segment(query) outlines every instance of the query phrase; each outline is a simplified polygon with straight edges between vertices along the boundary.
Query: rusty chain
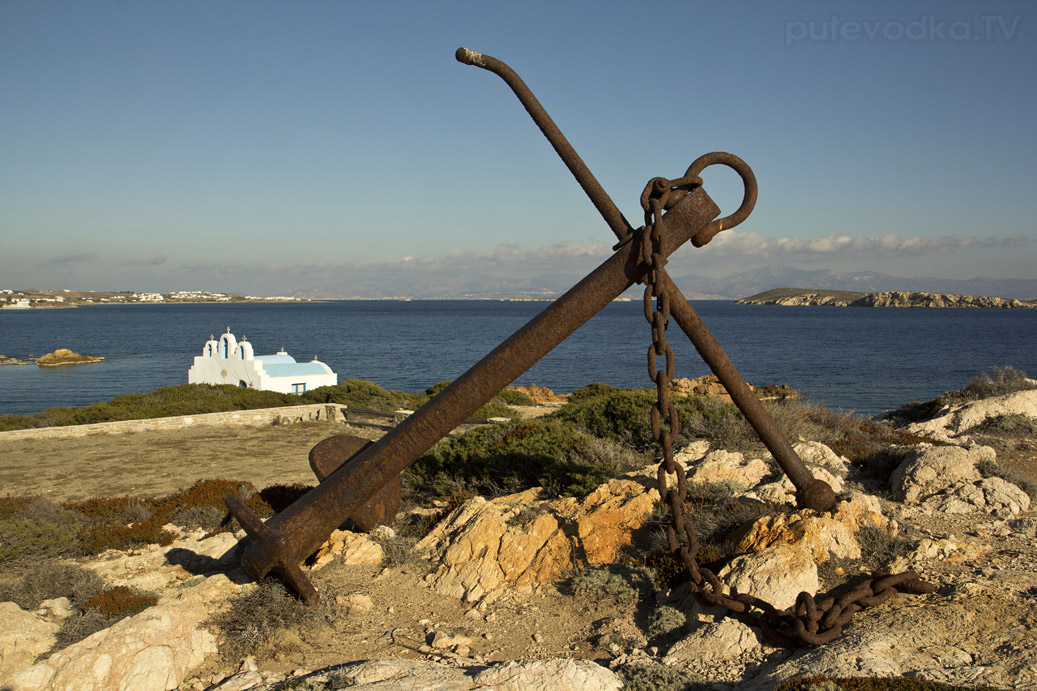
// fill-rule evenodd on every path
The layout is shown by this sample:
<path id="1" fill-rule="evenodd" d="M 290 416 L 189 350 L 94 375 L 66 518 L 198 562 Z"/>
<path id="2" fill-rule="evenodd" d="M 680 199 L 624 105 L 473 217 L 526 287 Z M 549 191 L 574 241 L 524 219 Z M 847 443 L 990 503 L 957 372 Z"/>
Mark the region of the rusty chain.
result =
<path id="1" fill-rule="evenodd" d="M 639 255 L 645 269 L 644 314 L 651 327 L 652 342 L 648 350 L 649 377 L 656 385 L 657 396 L 650 413 L 652 434 L 663 455 L 657 472 L 660 503 L 669 508 L 670 522 L 666 529 L 669 552 L 677 556 L 687 570 L 690 590 L 703 605 L 721 607 L 746 624 L 759 627 L 779 644 L 790 647 L 825 644 L 838 637 L 855 612 L 882 603 L 897 592 L 931 593 L 936 587 L 925 582 L 913 571 L 892 575 L 879 572 L 838 598 L 828 596 L 817 599 L 805 591 L 799 594 L 793 607 L 782 611 L 766 601 L 748 594 L 726 593 L 716 574 L 697 562 L 698 543 L 694 528 L 684 515 L 683 508 L 687 493 L 687 477 L 682 466 L 673 461 L 673 443 L 679 433 L 679 411 L 669 397 L 675 366 L 673 349 L 666 341 L 666 329 L 670 314 L 669 295 L 663 288 L 666 261 L 661 250 L 660 222 L 663 213 L 701 183 L 698 174 L 707 166 L 719 163 L 734 167 L 721 153 L 700 157 L 679 179 L 653 178 L 646 186 L 640 199 L 645 219 Z M 695 247 L 703 246 L 725 227 L 737 226 L 744 218 L 740 211 L 732 216 L 712 222 L 692 238 Z M 675 476 L 675 487 L 669 487 L 668 476 Z M 665 367 L 659 367 L 658 357 L 665 357 Z M 747 184 L 743 208 L 751 192 Z"/>

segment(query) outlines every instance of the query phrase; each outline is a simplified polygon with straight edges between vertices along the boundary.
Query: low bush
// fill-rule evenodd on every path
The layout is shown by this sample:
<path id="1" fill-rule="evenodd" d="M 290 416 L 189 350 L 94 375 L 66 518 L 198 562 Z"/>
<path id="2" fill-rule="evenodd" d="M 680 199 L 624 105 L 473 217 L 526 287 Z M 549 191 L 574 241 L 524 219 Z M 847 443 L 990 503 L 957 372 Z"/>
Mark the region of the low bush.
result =
<path id="1" fill-rule="evenodd" d="M 687 623 L 687 615 L 680 609 L 669 606 L 662 606 L 655 609 L 649 617 L 646 633 L 650 639 L 657 639 L 670 637 L 682 631 Z"/>
<path id="2" fill-rule="evenodd" d="M 77 526 L 45 520 L 35 520 L 19 518 L 0 518 L 0 564 L 29 560 L 35 560 L 72 555 L 79 549 L 79 531 Z"/>
<path id="3" fill-rule="evenodd" d="M 974 378 L 964 387 L 953 394 L 958 398 L 969 400 L 975 400 L 1012 393 L 1019 391 L 1037 389 L 1037 385 L 1029 380 L 1025 372 L 1010 366 L 1003 367 L 993 367 L 989 373 L 984 373 Z"/>
<path id="4" fill-rule="evenodd" d="M 523 424 L 495 425 L 478 428 L 454 438 L 443 440 L 403 472 L 404 487 L 409 493 L 428 497 L 443 498 L 462 493 L 474 493 L 489 496 L 498 496 L 538 486 L 557 496 L 584 496 L 610 477 L 609 469 L 596 464 L 588 456 L 578 457 L 574 450 L 589 445 L 591 437 L 556 420 L 542 419 Z"/>
<path id="5" fill-rule="evenodd" d="M 650 594 L 654 587 L 654 574 L 648 568 L 621 563 L 616 563 L 605 566 L 589 568 L 579 572 L 570 577 L 568 587 L 571 593 L 578 598 L 592 600 L 608 599 L 620 603 L 628 603 L 636 601 Z"/>
<path id="6" fill-rule="evenodd" d="M 12 601 L 24 610 L 35 611 L 44 600 L 64 597 L 68 598 L 72 606 L 79 608 L 103 589 L 105 583 L 94 571 L 76 565 L 45 560 L 32 567 L 17 580 L 0 586 L 0 602 Z"/>
<path id="7" fill-rule="evenodd" d="M 372 382 L 358 379 L 348 379 L 335 386 L 326 386 L 310 390 L 295 398 L 297 403 L 331 403 L 342 404 L 348 407 L 374 410 L 386 413 L 391 413 L 399 409 L 414 409 L 422 404 L 429 398 L 425 394 L 410 394 L 397 391 L 387 390 Z"/>
<path id="8" fill-rule="evenodd" d="M 222 635 L 220 649 L 225 658 L 237 661 L 249 655 L 265 654 L 279 646 L 280 634 L 285 631 L 299 628 L 321 622 L 323 617 L 320 607 L 309 607 L 289 593 L 281 583 L 275 580 L 268 579 L 260 582 L 256 588 L 245 594 L 232 599 L 228 608 L 209 619 L 208 623 L 218 627 Z"/>
<path id="9" fill-rule="evenodd" d="M 662 664 L 649 663 L 643 664 L 622 666 L 617 670 L 624 683 L 622 691 L 689 691 L 701 684 L 703 678 L 680 669 Z"/>
<path id="10" fill-rule="evenodd" d="M 158 603 L 158 597 L 151 593 L 134 589 L 124 586 L 116 586 L 98 592 L 79 605 L 77 611 L 64 620 L 60 629 L 56 634 L 56 641 L 52 650 L 59 650 L 79 641 L 98 631 L 109 627 L 122 619 L 138 613 Z"/>
<path id="11" fill-rule="evenodd" d="M 157 604 L 159 598 L 154 594 L 136 590 L 125 586 L 116 586 L 101 591 L 84 602 L 80 608 L 84 613 L 95 611 L 108 617 L 122 618 L 131 616 Z"/>
<path id="12" fill-rule="evenodd" d="M 425 402 L 429 396 L 386 390 L 376 384 L 362 380 L 349 379 L 336 386 L 320 387 L 299 395 L 274 392 L 228 385 L 188 384 L 161 388 L 151 392 L 118 396 L 111 400 L 77 408 L 59 407 L 28 415 L 0 415 L 0 432 L 8 430 L 190 415 L 241 410 L 248 410 L 316 403 L 340 403 L 351 407 L 372 409 L 390 413 L 401 408 L 413 409 Z"/>

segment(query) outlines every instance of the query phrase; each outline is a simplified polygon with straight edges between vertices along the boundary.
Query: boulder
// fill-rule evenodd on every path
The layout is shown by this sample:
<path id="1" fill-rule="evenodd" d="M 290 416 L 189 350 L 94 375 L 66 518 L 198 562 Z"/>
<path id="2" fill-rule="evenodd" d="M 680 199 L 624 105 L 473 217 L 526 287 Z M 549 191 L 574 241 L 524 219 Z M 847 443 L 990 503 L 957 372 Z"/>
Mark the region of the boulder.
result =
<path id="1" fill-rule="evenodd" d="M 948 440 L 963 434 L 989 419 L 1007 415 L 1021 415 L 1037 420 L 1037 389 L 1031 389 L 974 401 L 948 404 L 939 410 L 931 419 L 907 425 L 906 429 L 909 433 L 928 436 L 943 440 Z"/>
<path id="2" fill-rule="evenodd" d="M 171 588 L 198 575 L 227 572 L 237 568 L 243 546 L 239 537 L 229 533 L 220 533 L 206 539 L 196 540 L 188 538 L 177 540 L 167 546 L 152 545 L 129 553 L 116 553 L 86 562 L 82 565 L 93 570 L 111 586 L 121 585 L 138 589 L 157 592 Z"/>
<path id="3" fill-rule="evenodd" d="M 475 497 L 456 509 L 413 548 L 440 565 L 425 582 L 438 592 L 469 601 L 492 601 L 501 595 L 508 586 L 528 593 L 572 570 L 591 564 L 608 564 L 615 561 L 619 550 L 630 543 L 632 532 L 641 527 L 653 511 L 658 499 L 657 490 L 646 490 L 639 482 L 615 479 L 601 486 L 581 501 L 569 498 L 546 501 L 538 498 L 540 490 L 536 489 L 488 501 L 481 497 Z"/>
<path id="4" fill-rule="evenodd" d="M 676 665 L 689 662 L 700 664 L 721 663 L 741 660 L 748 654 L 761 648 L 761 639 L 758 631 L 732 617 L 722 617 L 719 621 L 704 623 L 695 628 L 690 634 L 672 646 L 662 661 L 666 665 Z"/>
<path id="5" fill-rule="evenodd" d="M 239 588 L 222 574 L 204 579 L 192 587 L 186 587 L 160 600 L 159 604 L 100 631 L 52 655 L 44 661 L 22 670 L 8 678 L 5 687 L 15 691 L 46 689 L 50 691 L 99 691 L 111 689 L 142 691 L 164 691 L 176 688 L 190 671 L 202 664 L 205 657 L 217 651 L 215 637 L 203 624 L 227 598 L 238 592 Z"/>
<path id="6" fill-rule="evenodd" d="M 736 557 L 716 575 L 734 592 L 747 593 L 767 601 L 780 610 L 793 606 L 800 592 L 816 594 L 819 587 L 817 565 L 809 548 L 799 545 L 779 544 L 757 552 Z"/>
<path id="7" fill-rule="evenodd" d="M 819 466 L 827 470 L 831 473 L 841 478 L 846 478 L 850 465 L 848 460 L 838 455 L 827 446 L 819 442 L 810 441 L 794 444 L 793 449 L 804 463 L 809 466 Z"/>
<path id="8" fill-rule="evenodd" d="M 711 452 L 699 461 L 691 465 L 687 471 L 688 475 L 688 481 L 694 483 L 728 483 L 742 489 L 754 487 L 765 477 L 770 474 L 771 470 L 767 463 L 759 459 L 746 460 L 741 453 L 717 450 Z"/>
<path id="9" fill-rule="evenodd" d="M 983 511 L 1002 517 L 1016 517 L 1028 509 L 1031 502 L 1030 497 L 1019 487 L 999 477 L 990 477 L 975 482 L 958 485 L 929 498 L 922 503 L 922 507 L 929 511 L 950 514 L 963 514 L 978 511 Z"/>
<path id="10" fill-rule="evenodd" d="M 807 549 L 816 563 L 822 563 L 830 558 L 855 559 L 862 557 L 857 535 L 861 527 L 868 525 L 890 530 L 889 521 L 883 516 L 877 498 L 855 492 L 848 500 L 839 501 L 831 514 L 819 514 L 810 510 L 762 517 L 728 537 L 742 553 L 760 552 L 779 544 L 797 545 Z"/>
<path id="11" fill-rule="evenodd" d="M 353 532 L 345 530 L 335 530 L 328 539 L 318 550 L 311 570 L 318 570 L 335 559 L 351 565 L 380 565 L 384 559 L 384 549 L 367 534 Z"/>
<path id="12" fill-rule="evenodd" d="M 977 447 L 970 449 L 954 446 L 943 446 L 939 447 L 928 447 L 909 453 L 891 475 L 890 482 L 894 498 L 905 503 L 915 503 L 956 485 L 978 481 L 982 478 L 975 464 L 982 460 L 993 460 L 993 450 L 988 447 Z"/>
<path id="13" fill-rule="evenodd" d="M 3 683 L 13 674 L 31 665 L 37 656 L 48 651 L 54 645 L 59 625 L 45 621 L 32 613 L 24 611 L 14 602 L 0 602 L 0 688 L 8 688 Z"/>

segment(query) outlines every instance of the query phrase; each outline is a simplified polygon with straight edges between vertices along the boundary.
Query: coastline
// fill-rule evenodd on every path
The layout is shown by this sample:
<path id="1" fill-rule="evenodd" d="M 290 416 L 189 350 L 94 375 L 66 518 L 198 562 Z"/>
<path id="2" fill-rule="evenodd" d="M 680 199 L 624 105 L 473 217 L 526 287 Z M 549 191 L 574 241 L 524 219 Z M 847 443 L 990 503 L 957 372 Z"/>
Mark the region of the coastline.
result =
<path id="1" fill-rule="evenodd" d="M 733 304 L 740 305 L 812 306 L 859 307 L 925 308 L 932 309 L 1028 309 L 1037 307 L 1037 300 L 1022 300 L 998 297 L 910 291 L 887 291 L 870 293 L 850 291 L 782 288 L 775 289 L 737 300 Z"/>

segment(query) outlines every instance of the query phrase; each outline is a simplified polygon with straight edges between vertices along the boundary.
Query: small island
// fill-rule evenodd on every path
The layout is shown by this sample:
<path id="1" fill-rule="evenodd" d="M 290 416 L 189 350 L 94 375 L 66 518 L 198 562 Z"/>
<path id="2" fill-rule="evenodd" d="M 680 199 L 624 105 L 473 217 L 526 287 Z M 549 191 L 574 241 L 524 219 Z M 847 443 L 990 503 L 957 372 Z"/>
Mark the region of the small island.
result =
<path id="1" fill-rule="evenodd" d="M 86 364 L 103 361 L 104 356 L 93 356 L 76 353 L 68 349 L 60 348 L 52 352 L 39 357 L 36 361 L 39 367 L 56 367 L 80 364 Z"/>
<path id="2" fill-rule="evenodd" d="M 735 304 L 795 306 L 905 307 L 938 308 L 1037 308 L 1037 300 L 1024 301 L 1019 299 L 908 291 L 887 291 L 871 293 L 849 291 L 788 288 L 778 288 L 737 300 Z"/>

